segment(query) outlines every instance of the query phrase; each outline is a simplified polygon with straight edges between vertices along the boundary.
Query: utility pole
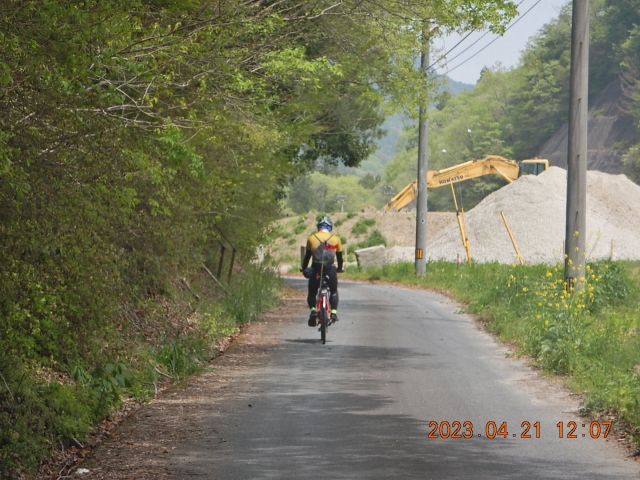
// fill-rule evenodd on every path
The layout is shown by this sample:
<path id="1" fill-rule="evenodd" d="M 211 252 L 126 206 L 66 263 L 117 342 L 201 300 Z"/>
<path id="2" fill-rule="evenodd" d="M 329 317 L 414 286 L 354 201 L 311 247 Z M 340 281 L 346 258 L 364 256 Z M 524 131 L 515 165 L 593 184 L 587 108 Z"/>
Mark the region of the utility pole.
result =
<path id="1" fill-rule="evenodd" d="M 347 195 L 345 194 L 340 194 L 338 195 L 337 196 L 337 200 L 341 205 L 341 213 L 345 212 L 344 211 L 344 203 L 346 199 Z"/>
<path id="2" fill-rule="evenodd" d="M 416 212 L 416 235 L 415 258 L 415 266 L 416 274 L 420 276 L 424 276 L 426 272 L 426 260 L 425 256 L 427 227 L 426 223 L 427 203 L 427 189 L 426 180 L 428 165 L 428 124 L 426 106 L 420 106 L 419 115 L 419 130 L 418 169 L 417 176 L 418 186 Z M 426 85 L 426 80 L 428 75 L 429 55 L 430 55 L 429 44 L 430 31 L 426 20 L 423 26 L 423 48 L 421 58 L 421 71 Z"/>
<path id="3" fill-rule="evenodd" d="M 395 190 L 393 186 L 391 185 L 386 185 L 384 186 L 383 187 L 383 193 L 389 197 L 389 202 L 395 195 Z"/>
<path id="4" fill-rule="evenodd" d="M 585 278 L 586 256 L 586 184 L 588 113 L 588 66 L 589 44 L 589 0 L 573 0 L 572 23 L 570 86 L 570 100 L 568 144 L 567 199 L 565 245 L 565 278 L 568 290 L 574 289 L 581 290 L 584 286 L 584 282 L 579 280 Z"/>

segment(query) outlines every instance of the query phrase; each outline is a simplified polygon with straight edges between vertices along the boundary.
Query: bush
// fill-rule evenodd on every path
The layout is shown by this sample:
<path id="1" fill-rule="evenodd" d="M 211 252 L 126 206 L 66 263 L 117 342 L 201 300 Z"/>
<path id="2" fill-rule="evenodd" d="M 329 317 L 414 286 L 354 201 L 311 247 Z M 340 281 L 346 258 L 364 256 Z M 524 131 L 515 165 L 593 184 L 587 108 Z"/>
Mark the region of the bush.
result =
<path id="1" fill-rule="evenodd" d="M 355 223 L 352 227 L 352 234 L 357 236 L 363 234 L 367 233 L 368 229 L 376 223 L 376 220 L 372 218 L 362 218 Z"/>
<path id="2" fill-rule="evenodd" d="M 242 273 L 236 276 L 227 290 L 228 294 L 214 302 L 203 297 L 198 307 L 201 321 L 188 334 L 167 330 L 164 340 L 144 337 L 140 343 L 129 337 L 127 345 L 119 347 L 125 351 L 132 364 L 128 366 L 116 361 L 99 362 L 98 367 L 91 369 L 87 366 L 88 360 L 76 358 L 67 369 L 68 376 L 63 383 L 50 379 L 49 369 L 36 370 L 44 373 L 45 379 L 37 378 L 21 359 L 0 347 L 0 478 L 18 478 L 18 471 L 35 471 L 41 459 L 47 455 L 52 445 L 69 445 L 73 438 L 83 440 L 96 423 L 108 416 L 113 406 L 118 405 L 123 392 L 141 400 L 148 400 L 153 396 L 152 385 L 159 377 L 154 367 L 177 380 L 201 369 L 205 361 L 210 359 L 219 338 L 235 333 L 239 325 L 255 319 L 260 312 L 275 305 L 281 282 L 273 273 L 248 264 Z M 149 302 L 145 315 L 154 320 L 168 312 Z M 113 350 L 105 354 L 117 355 Z M 157 340 L 159 345 L 150 347 Z"/>
<path id="3" fill-rule="evenodd" d="M 306 224 L 302 223 L 299 223 L 294 229 L 294 234 L 299 234 L 305 231 L 307 228 Z"/>
<path id="4" fill-rule="evenodd" d="M 366 248 L 379 245 L 387 245 L 387 241 L 383 234 L 377 229 L 374 229 L 371 233 L 366 239 L 356 244 L 350 246 L 347 253 L 352 253 L 359 249 Z"/>
<path id="5" fill-rule="evenodd" d="M 50 445 L 68 441 L 74 438 L 83 439 L 92 427 L 93 423 L 101 417 L 96 416 L 97 404 L 89 391 L 76 385 L 64 385 L 54 380 L 49 383 L 36 380 L 17 359 L 16 359 L 0 353 L 0 478 L 16 478 L 15 473 L 17 468 L 33 471 L 47 451 Z"/>
<path id="6" fill-rule="evenodd" d="M 371 233 L 366 239 L 358 244 L 359 248 L 365 248 L 380 245 L 387 245 L 387 241 L 383 234 L 377 229 L 374 229 Z"/>

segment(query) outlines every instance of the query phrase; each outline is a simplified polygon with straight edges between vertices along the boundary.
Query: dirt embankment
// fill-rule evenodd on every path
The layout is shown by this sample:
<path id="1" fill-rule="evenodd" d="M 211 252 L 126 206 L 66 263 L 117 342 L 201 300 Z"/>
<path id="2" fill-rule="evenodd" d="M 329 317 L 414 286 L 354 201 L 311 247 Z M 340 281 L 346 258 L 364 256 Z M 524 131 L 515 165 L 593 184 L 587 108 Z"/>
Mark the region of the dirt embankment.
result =
<path id="1" fill-rule="evenodd" d="M 336 213 L 330 215 L 335 227 L 333 232 L 347 240 L 345 244 L 346 248 L 364 240 L 377 228 L 385 238 L 389 247 L 398 246 L 413 247 L 415 244 L 416 212 L 403 212 L 383 213 L 372 208 L 356 214 Z M 312 212 L 304 216 L 290 217 L 279 220 L 274 227 L 281 227 L 282 233 L 272 243 L 263 246 L 265 254 L 269 253 L 278 263 L 297 265 L 300 253 L 300 247 L 305 245 L 307 237 L 315 230 L 316 213 Z M 427 212 L 427 231 L 428 241 L 432 240 L 448 226 L 456 223 L 456 216 L 454 212 Z M 373 219 L 376 223 L 369 226 L 366 233 L 358 234 L 353 233 L 353 226 L 363 219 Z"/>
<path id="2" fill-rule="evenodd" d="M 613 174 L 622 172 L 622 156 L 627 148 L 638 140 L 638 131 L 634 124 L 633 118 L 625 113 L 623 91 L 620 80 L 612 81 L 599 95 L 589 101 L 588 139 L 588 159 L 587 168 Z M 543 146 L 537 157 L 549 159 L 551 165 L 567 169 L 568 125 L 564 124 Z"/>

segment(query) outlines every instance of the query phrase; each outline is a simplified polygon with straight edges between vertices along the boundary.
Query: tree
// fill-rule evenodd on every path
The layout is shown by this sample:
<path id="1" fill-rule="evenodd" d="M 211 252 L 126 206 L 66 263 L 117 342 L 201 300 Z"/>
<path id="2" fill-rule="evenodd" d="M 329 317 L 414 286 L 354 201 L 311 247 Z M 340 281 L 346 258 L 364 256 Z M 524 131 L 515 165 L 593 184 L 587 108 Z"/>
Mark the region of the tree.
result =
<path id="1" fill-rule="evenodd" d="M 374 177 L 371 173 L 368 173 L 358 181 L 359 185 L 369 190 L 373 189 L 374 188 L 380 183 L 380 176 L 378 176 Z"/>

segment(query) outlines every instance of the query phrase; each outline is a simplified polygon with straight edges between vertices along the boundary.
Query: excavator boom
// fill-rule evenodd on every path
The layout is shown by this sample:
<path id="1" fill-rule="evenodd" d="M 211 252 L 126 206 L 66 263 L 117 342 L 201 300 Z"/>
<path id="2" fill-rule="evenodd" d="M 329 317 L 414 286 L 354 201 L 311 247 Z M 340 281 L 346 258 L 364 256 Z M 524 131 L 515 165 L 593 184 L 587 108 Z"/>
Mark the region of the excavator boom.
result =
<path id="1" fill-rule="evenodd" d="M 543 159 L 536 159 L 524 160 L 519 163 L 499 156 L 491 155 L 481 159 L 473 160 L 440 170 L 428 170 L 427 175 L 427 188 L 435 188 L 490 174 L 494 174 L 499 176 L 509 183 L 515 181 L 523 172 L 523 166 L 532 167 L 532 173 L 537 175 L 548 168 L 548 161 Z M 417 179 L 404 188 L 384 206 L 386 213 L 392 210 L 399 211 L 417 197 Z"/>
<path id="2" fill-rule="evenodd" d="M 499 156 L 489 156 L 482 159 L 473 160 L 437 171 L 431 170 L 427 172 L 427 188 L 434 188 L 490 174 L 496 174 L 500 176 L 510 184 L 518 178 L 518 164 Z"/>

